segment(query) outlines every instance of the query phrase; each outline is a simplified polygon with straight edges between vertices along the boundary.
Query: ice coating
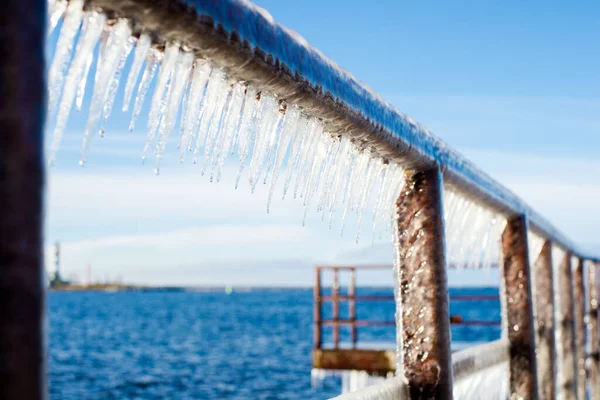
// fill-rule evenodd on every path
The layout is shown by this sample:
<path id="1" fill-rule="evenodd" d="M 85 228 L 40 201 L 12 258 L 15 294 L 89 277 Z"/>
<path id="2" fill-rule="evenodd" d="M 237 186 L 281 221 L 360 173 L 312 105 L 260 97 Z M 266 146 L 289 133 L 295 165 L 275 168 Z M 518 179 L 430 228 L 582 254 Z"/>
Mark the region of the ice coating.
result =
<path id="1" fill-rule="evenodd" d="M 53 161 L 73 103 L 81 105 L 89 71 L 97 63 L 89 115 L 85 130 L 80 164 L 83 165 L 90 140 L 100 123 L 99 134 L 104 134 L 104 122 L 110 117 L 118 87 L 125 81 L 124 109 L 128 109 L 133 97 L 134 86 L 139 82 L 133 108 L 130 130 L 134 128 L 159 64 L 160 68 L 152 95 L 143 160 L 147 157 L 150 146 L 155 144 L 156 174 L 165 155 L 169 138 L 180 119 L 180 160 L 184 160 L 185 153 L 191 150 L 195 162 L 200 162 L 200 173 L 210 172 L 210 181 L 220 181 L 223 167 L 229 155 L 236 152 L 240 167 L 235 187 L 240 184 L 242 172 L 247 171 L 249 189 L 254 192 L 260 183 L 268 185 L 267 213 L 278 190 L 284 198 L 289 190 L 305 207 L 303 224 L 311 211 L 317 210 L 332 228 L 332 222 L 339 219 L 342 233 L 349 215 L 354 213 L 358 218 L 357 242 L 368 211 L 372 211 L 372 239 L 390 231 L 395 201 L 402 185 L 404 169 L 396 163 L 379 157 L 372 147 L 344 136 L 332 135 L 326 131 L 324 122 L 308 115 L 295 105 L 281 101 L 272 94 L 259 90 L 245 82 L 233 82 L 224 71 L 182 49 L 178 43 L 168 43 L 162 52 L 151 47 L 150 36 L 142 33 L 136 41 L 131 36 L 131 28 L 127 20 L 119 19 L 108 24 L 103 13 L 84 12 L 84 24 L 78 39 L 76 53 L 65 77 L 67 83 L 53 136 L 51 157 Z M 55 61 L 58 65 L 73 42 L 60 38 Z M 133 43 L 137 43 L 127 80 L 120 79 L 121 70 L 132 53 Z M 61 35 L 73 36 L 73 29 L 61 29 Z M 97 60 L 93 59 L 94 47 L 100 42 Z"/>
<path id="2" fill-rule="evenodd" d="M 506 219 L 501 215 L 483 206 L 450 187 L 445 187 L 444 194 L 444 218 L 445 222 L 447 255 L 449 262 L 449 266 L 459 268 L 489 268 L 498 265 L 501 244 L 501 236 L 506 224 Z"/>

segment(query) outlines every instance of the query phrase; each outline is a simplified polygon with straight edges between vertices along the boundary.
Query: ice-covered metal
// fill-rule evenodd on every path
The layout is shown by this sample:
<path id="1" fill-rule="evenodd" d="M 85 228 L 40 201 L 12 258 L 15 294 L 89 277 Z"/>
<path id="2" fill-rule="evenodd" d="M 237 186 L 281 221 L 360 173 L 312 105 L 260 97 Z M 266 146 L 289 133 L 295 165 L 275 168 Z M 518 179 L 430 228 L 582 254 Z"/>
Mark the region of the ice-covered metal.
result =
<path id="1" fill-rule="evenodd" d="M 125 17 L 132 21 L 135 34 L 148 33 L 159 47 L 168 42 L 180 43 L 200 57 L 210 59 L 213 64 L 223 69 L 231 78 L 253 83 L 258 89 L 269 91 L 280 99 L 297 105 L 309 114 L 324 121 L 326 130 L 333 134 L 344 134 L 374 146 L 381 157 L 393 160 L 408 168 L 421 168 L 440 164 L 448 183 L 509 217 L 527 214 L 531 228 L 585 258 L 592 259 L 578 251 L 575 245 L 517 196 L 484 173 L 433 135 L 425 128 L 395 108 L 304 40 L 301 36 L 277 23 L 266 11 L 245 0 L 170 0 L 158 2 L 151 0 L 86 0 L 87 8 L 99 7 L 110 15 Z"/>

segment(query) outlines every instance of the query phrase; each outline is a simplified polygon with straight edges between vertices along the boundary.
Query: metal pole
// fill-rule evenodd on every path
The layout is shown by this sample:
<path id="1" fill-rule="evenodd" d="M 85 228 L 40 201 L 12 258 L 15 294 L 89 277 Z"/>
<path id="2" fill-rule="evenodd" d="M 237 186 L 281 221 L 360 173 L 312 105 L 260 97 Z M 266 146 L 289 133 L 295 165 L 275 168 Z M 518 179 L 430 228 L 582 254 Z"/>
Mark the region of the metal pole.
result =
<path id="1" fill-rule="evenodd" d="M 43 132 L 45 106 L 44 49 L 46 29 L 46 0 L 3 1 L 0 16 L 0 243 L 0 399 L 41 400 L 46 394 L 45 378 L 43 322 L 44 314 L 44 287 L 42 255 L 42 199 L 44 180 L 43 153 Z"/>
<path id="2" fill-rule="evenodd" d="M 587 328 L 590 352 L 589 357 L 589 383 L 591 400 L 600 400 L 599 374 L 600 374 L 599 356 L 598 315 L 598 265 L 590 263 L 587 270 L 588 280 L 587 304 L 589 308 L 589 312 L 587 320 Z"/>
<path id="3" fill-rule="evenodd" d="M 501 265 L 501 277 L 503 284 L 504 296 L 502 296 L 506 319 L 507 333 L 509 342 L 510 394 L 511 398 L 534 399 L 537 395 L 537 363 L 535 351 L 535 340 L 531 277 L 529 262 L 527 234 L 528 230 L 526 217 L 522 216 L 508 221 L 502 237 L 503 261 Z"/>
<path id="4" fill-rule="evenodd" d="M 558 265 L 557 281 L 559 304 L 557 325 L 559 340 L 557 344 L 557 359 L 559 363 L 557 367 L 558 376 L 557 389 L 564 399 L 568 400 L 577 398 L 576 385 L 576 359 L 574 355 L 575 351 L 574 320 L 573 315 L 574 311 L 572 286 L 571 253 L 567 252 Z"/>
<path id="5" fill-rule="evenodd" d="M 538 351 L 537 356 L 537 370 L 539 397 L 541 399 L 555 399 L 555 386 L 556 368 L 555 364 L 556 354 L 554 324 L 554 302 L 552 256 L 552 247 L 551 242 L 546 241 L 543 246 L 539 255 L 535 261 L 534 265 L 535 283 L 535 303 L 536 307 L 537 323 L 536 339 Z"/>
<path id="6" fill-rule="evenodd" d="M 339 346 L 339 285 L 339 279 L 338 270 L 337 268 L 333 270 L 333 286 L 332 290 L 333 306 L 333 318 L 334 322 L 333 329 L 333 335 L 334 347 L 337 349 Z"/>
<path id="7" fill-rule="evenodd" d="M 355 287 L 356 283 L 356 268 L 353 267 L 351 270 L 351 277 L 348 295 L 350 300 L 349 301 L 349 317 L 352 322 L 351 331 L 351 337 L 353 348 L 356 347 L 357 339 L 356 315 L 356 301 L 355 299 L 356 295 L 356 291 Z"/>
<path id="8" fill-rule="evenodd" d="M 402 317 L 402 333 L 404 373 L 407 379 L 411 398 L 418 399 L 452 399 L 452 370 L 450 346 L 450 332 L 442 202 L 442 178 L 440 170 L 436 169 L 417 173 L 406 177 L 406 182 L 397 203 L 397 264 L 397 281 L 400 286 L 399 293 L 400 302 L 399 307 Z"/>
<path id="9" fill-rule="evenodd" d="M 321 349 L 322 345 L 322 338 L 321 315 L 322 310 L 321 287 L 321 271 L 320 267 L 316 267 L 316 280 L 314 290 L 314 340 L 313 349 Z"/>
<path id="10" fill-rule="evenodd" d="M 577 264 L 574 269 L 573 274 L 574 311 L 576 350 L 577 389 L 578 399 L 586 399 L 586 382 L 585 359 L 585 299 L 585 293 L 583 277 L 583 271 L 584 267 L 582 259 L 578 259 Z"/>

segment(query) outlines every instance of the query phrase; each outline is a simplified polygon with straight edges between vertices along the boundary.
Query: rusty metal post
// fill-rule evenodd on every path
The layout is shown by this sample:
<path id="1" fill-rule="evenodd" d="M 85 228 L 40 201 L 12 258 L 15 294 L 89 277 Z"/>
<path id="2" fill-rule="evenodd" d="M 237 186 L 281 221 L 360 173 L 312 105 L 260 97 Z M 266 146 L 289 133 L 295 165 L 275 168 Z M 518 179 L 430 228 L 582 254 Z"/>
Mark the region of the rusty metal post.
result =
<path id="1" fill-rule="evenodd" d="M 575 330 L 576 352 L 577 391 L 578 399 L 586 399 L 586 381 L 585 358 L 585 293 L 583 275 L 584 264 L 582 259 L 578 259 L 577 263 L 573 271 L 573 289 Z"/>
<path id="2" fill-rule="evenodd" d="M 320 267 L 316 267 L 316 278 L 314 290 L 314 311 L 313 309 L 314 316 L 314 340 L 313 349 L 322 349 L 322 325 L 321 321 L 322 319 L 321 315 L 322 311 L 321 284 L 321 271 Z"/>
<path id="3" fill-rule="evenodd" d="M 46 391 L 45 379 L 43 319 L 44 315 L 44 287 L 42 253 L 42 201 L 44 174 L 43 159 L 43 132 L 45 107 L 44 50 L 46 27 L 46 0 L 3 1 L 0 16 L 0 399 L 12 399 L 31 400 L 44 398 Z"/>
<path id="4" fill-rule="evenodd" d="M 351 270 L 351 278 L 348 292 L 349 300 L 349 317 L 352 322 L 351 329 L 351 339 L 353 348 L 356 347 L 357 339 L 356 314 L 356 299 L 355 301 L 356 293 L 356 287 L 355 289 L 356 281 L 356 268 L 353 267 Z"/>
<path id="5" fill-rule="evenodd" d="M 411 398 L 418 399 L 452 399 L 452 370 L 450 346 L 450 331 L 443 217 L 442 194 L 442 176 L 438 168 L 424 172 L 419 172 L 406 177 L 406 182 L 397 203 L 397 233 L 396 254 L 399 293 L 402 327 L 402 353 L 404 372 L 407 379 Z"/>
<path id="6" fill-rule="evenodd" d="M 546 241 L 543 246 L 540 253 L 534 263 L 535 285 L 535 300 L 537 321 L 536 340 L 538 350 L 537 357 L 537 370 L 539 399 L 555 399 L 555 386 L 556 368 L 555 364 L 556 354 L 554 324 L 554 304 L 552 254 L 552 247 L 551 242 Z"/>
<path id="7" fill-rule="evenodd" d="M 334 348 L 338 349 L 339 345 L 339 276 L 337 268 L 333 270 L 333 278 L 332 297 L 333 313 L 332 318 L 334 322 L 333 329 L 333 334 Z"/>
<path id="8" fill-rule="evenodd" d="M 557 345 L 558 352 L 557 357 L 559 363 L 557 367 L 557 390 L 564 400 L 577 399 L 576 369 L 577 365 L 575 356 L 574 313 L 572 275 L 571 253 L 566 252 L 564 257 L 559 263 L 557 273 L 557 283 L 559 303 L 557 319 L 558 335 L 559 337 Z"/>
<path id="9" fill-rule="evenodd" d="M 510 398 L 534 399 L 538 395 L 537 382 L 537 363 L 535 349 L 535 338 L 531 273 L 529 262 L 527 234 L 528 230 L 526 217 L 522 216 L 508 221 L 502 236 L 503 262 L 500 264 L 502 284 L 504 292 L 502 297 L 509 344 L 510 392 Z"/>
<path id="10" fill-rule="evenodd" d="M 587 299 L 586 301 L 589 308 L 587 320 L 587 327 L 589 346 L 589 372 L 590 400 L 600 400 L 600 372 L 599 357 L 598 314 L 598 266 L 593 263 L 589 263 L 587 273 L 588 284 Z"/>

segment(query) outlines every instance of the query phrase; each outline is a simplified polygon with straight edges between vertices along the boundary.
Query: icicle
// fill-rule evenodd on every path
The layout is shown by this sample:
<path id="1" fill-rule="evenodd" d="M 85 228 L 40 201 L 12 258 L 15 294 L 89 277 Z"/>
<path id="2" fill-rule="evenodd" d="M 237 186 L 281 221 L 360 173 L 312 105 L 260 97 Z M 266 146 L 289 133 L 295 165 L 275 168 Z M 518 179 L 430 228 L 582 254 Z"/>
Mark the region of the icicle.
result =
<path id="1" fill-rule="evenodd" d="M 263 184 L 267 184 L 268 178 L 274 165 L 277 151 L 277 147 L 279 143 L 281 137 L 283 126 L 283 119 L 285 118 L 286 108 L 283 103 L 279 103 L 279 114 L 277 120 L 276 126 L 270 139 L 268 143 L 267 149 L 265 169 Z"/>
<path id="2" fill-rule="evenodd" d="M 48 97 L 48 114 L 52 115 L 60 99 L 64 87 L 65 75 L 70 63 L 74 45 L 75 37 L 80 28 L 83 15 L 83 0 L 70 0 L 61 29 L 55 50 L 54 58 L 48 74 L 48 82 L 49 86 Z"/>
<path id="3" fill-rule="evenodd" d="M 359 210 L 359 221 L 358 219 L 356 238 L 355 240 L 358 244 L 360 235 L 361 227 L 364 215 L 364 212 L 367 206 L 368 201 L 373 189 L 377 176 L 383 173 L 383 166 L 382 161 L 379 157 L 371 161 L 370 171 L 367 174 L 365 181 L 365 186 L 364 190 L 362 194 L 361 204 Z"/>
<path id="4" fill-rule="evenodd" d="M 151 110 L 149 114 L 148 129 L 146 143 L 143 151 L 142 160 L 145 160 L 149 147 L 153 140 L 164 112 L 166 100 L 166 96 L 168 93 L 170 80 L 179 52 L 179 44 L 175 43 L 169 43 L 166 47 L 159 74 L 158 79 L 152 100 Z"/>
<path id="5" fill-rule="evenodd" d="M 305 116 L 301 116 L 299 121 L 298 126 L 291 145 L 290 155 L 286 171 L 283 193 L 282 199 L 284 199 L 288 191 L 294 171 L 297 171 L 301 156 L 304 143 L 307 139 L 309 128 L 309 120 Z"/>
<path id="6" fill-rule="evenodd" d="M 304 198 L 304 203 L 305 209 L 303 219 L 303 226 L 305 225 L 310 203 L 313 195 L 318 189 L 325 164 L 333 147 L 333 140 L 330 135 L 323 133 L 320 126 L 317 132 L 320 140 L 317 144 L 316 154 L 307 180 Z"/>
<path id="7" fill-rule="evenodd" d="M 282 116 L 279 110 L 279 106 L 276 99 L 272 96 L 264 93 L 261 102 L 261 109 L 258 118 L 258 127 L 256 131 L 256 140 L 249 169 L 249 181 L 252 192 L 254 192 L 263 168 L 264 168 L 269 146 L 273 136 L 277 134 L 277 129 Z"/>
<path id="8" fill-rule="evenodd" d="M 102 118 L 106 105 L 110 101 L 109 97 L 118 68 L 120 66 L 123 53 L 130 47 L 129 40 L 131 33 L 127 19 L 120 19 L 112 28 L 105 46 L 101 53 L 101 58 L 98 63 L 97 67 L 98 71 L 94 88 L 89 114 L 88 121 L 85 128 L 80 165 L 84 165 L 89 142 L 98 122 Z"/>
<path id="9" fill-rule="evenodd" d="M 300 150 L 301 154 L 295 181 L 294 192 L 294 198 L 298 197 L 298 193 L 303 193 L 302 189 L 305 185 L 307 180 L 307 176 L 310 172 L 315 157 L 315 153 L 317 150 L 317 145 L 320 138 L 317 132 L 319 128 L 319 123 L 314 119 L 309 122 L 309 127 L 307 133 L 307 137 L 304 141 Z"/>
<path id="10" fill-rule="evenodd" d="M 245 162 L 249 154 L 254 138 L 254 133 L 257 113 L 261 102 L 260 94 L 254 88 L 250 86 L 247 90 L 244 109 L 238 135 L 239 146 L 238 153 L 240 163 L 235 185 L 236 190 L 238 187 L 243 170 Z"/>
<path id="11" fill-rule="evenodd" d="M 235 133 L 238 129 L 241 115 L 242 108 L 244 103 L 244 96 L 246 89 L 244 85 L 239 83 L 234 86 L 228 112 L 224 122 L 224 126 L 218 143 L 215 147 L 215 152 L 213 153 L 213 157 L 210 181 L 212 182 L 216 174 L 216 181 L 220 182 L 221 172 Z"/>
<path id="12" fill-rule="evenodd" d="M 363 176 L 365 167 L 369 160 L 366 150 L 358 155 L 358 163 L 356 159 L 352 162 L 358 164 L 353 167 L 346 186 L 343 192 L 345 204 L 344 212 L 343 212 L 341 224 L 341 235 L 343 236 L 346 221 L 348 213 L 348 211 L 352 209 L 353 202 L 355 194 L 360 191 L 355 188 L 360 184 L 360 180 Z"/>
<path id="13" fill-rule="evenodd" d="M 99 135 L 104 136 L 104 126 L 111 114 L 114 102 L 118 88 L 122 71 L 133 46 L 133 39 L 129 38 L 126 43 L 121 49 L 121 53 L 118 57 L 119 61 L 117 68 L 113 75 L 113 78 L 110 83 L 110 87 L 104 105 L 103 112 L 102 127 Z M 128 35 L 129 37 L 131 35 L 131 31 L 127 25 Z"/>
<path id="14" fill-rule="evenodd" d="M 167 139 L 174 127 L 183 94 L 189 78 L 195 56 L 191 53 L 183 53 L 175 69 L 174 76 L 174 82 L 167 101 L 167 105 L 159 130 L 159 141 L 156 148 L 156 174 L 159 174 L 160 162 L 166 148 Z"/>
<path id="15" fill-rule="evenodd" d="M 48 17 L 49 15 L 47 36 L 50 36 L 56 27 L 59 21 L 65 12 L 67 8 L 68 2 L 61 0 L 56 1 L 50 0 L 48 2 Z"/>
<path id="16" fill-rule="evenodd" d="M 95 46 L 99 39 L 106 20 L 104 14 L 94 12 L 90 12 L 86 16 L 88 22 L 82 32 L 80 40 L 76 50 L 73 62 L 69 70 L 65 84 L 64 93 L 61 100 L 56 124 L 54 129 L 49 156 L 49 162 L 51 166 L 54 163 L 56 155 L 64 130 L 66 126 L 76 93 L 78 85 L 81 81 L 89 54 L 92 54 Z"/>
<path id="17" fill-rule="evenodd" d="M 130 105 L 134 87 L 138 80 L 143 66 L 144 60 L 146 60 L 151 43 L 151 37 L 147 34 L 141 34 L 136 44 L 136 48 L 133 61 L 129 73 L 125 88 L 122 111 L 124 112 L 128 111 Z"/>
<path id="18" fill-rule="evenodd" d="M 188 149 L 192 142 L 195 134 L 198 130 L 203 110 L 202 103 L 204 96 L 207 83 L 212 69 L 203 60 L 196 60 L 193 72 L 189 95 L 185 109 L 185 114 L 183 118 L 182 129 L 183 133 L 181 138 L 180 151 L 180 161 L 183 161 L 184 152 Z"/>
<path id="19" fill-rule="evenodd" d="M 212 116 L 206 137 L 203 161 L 202 163 L 201 174 L 204 175 L 207 165 L 215 148 L 215 145 L 222 128 L 225 116 L 228 111 L 232 95 L 232 85 L 227 85 L 225 81 L 224 82 L 227 87 L 226 92 L 220 93 L 215 102 L 214 108 L 211 112 Z"/>
<path id="20" fill-rule="evenodd" d="M 83 75 L 77 89 L 76 102 L 76 108 L 79 112 L 82 106 L 88 77 L 94 57 L 94 53 L 92 52 L 88 55 Z"/>
<path id="21" fill-rule="evenodd" d="M 340 151 L 342 147 L 342 141 L 340 137 L 334 137 L 332 143 L 333 146 L 325 166 L 324 171 L 323 189 L 321 193 L 317 207 L 317 212 L 322 212 L 322 216 L 321 219 L 324 220 L 325 214 L 323 211 L 327 200 L 331 192 L 332 186 L 335 178 L 335 174 L 337 169 L 337 162 L 341 153 Z"/>
<path id="22" fill-rule="evenodd" d="M 141 111 L 147 92 L 154 77 L 161 57 L 161 53 L 153 49 L 150 49 L 146 61 L 146 66 L 140 82 L 134 104 L 131 120 L 129 126 L 129 132 L 133 131 L 135 127 L 135 123 Z"/>
<path id="23" fill-rule="evenodd" d="M 277 183 L 280 170 L 292 138 L 296 132 L 300 118 L 300 112 L 296 106 L 288 106 L 283 122 L 282 132 L 280 136 L 275 159 L 274 169 L 269 192 L 267 204 L 267 213 L 269 213 L 273 195 Z"/>
<path id="24" fill-rule="evenodd" d="M 334 210 L 339 197 L 340 189 L 346 180 L 349 170 L 349 165 L 353 150 L 352 145 L 349 139 L 342 136 L 340 154 L 336 162 L 335 169 L 333 173 L 332 187 L 326 201 L 324 208 L 324 214 L 327 209 L 329 212 L 328 225 L 331 230 Z"/>
<path id="25" fill-rule="evenodd" d="M 211 134 L 210 129 L 215 118 L 216 115 L 220 116 L 223 110 L 223 107 L 229 93 L 225 75 L 223 71 L 217 69 L 213 69 L 210 76 L 204 101 L 204 108 L 199 127 L 194 154 L 194 162 L 197 162 L 197 154 L 208 139 Z M 218 124 L 219 120 L 214 123 Z M 217 108 L 220 104 L 221 108 Z"/>

